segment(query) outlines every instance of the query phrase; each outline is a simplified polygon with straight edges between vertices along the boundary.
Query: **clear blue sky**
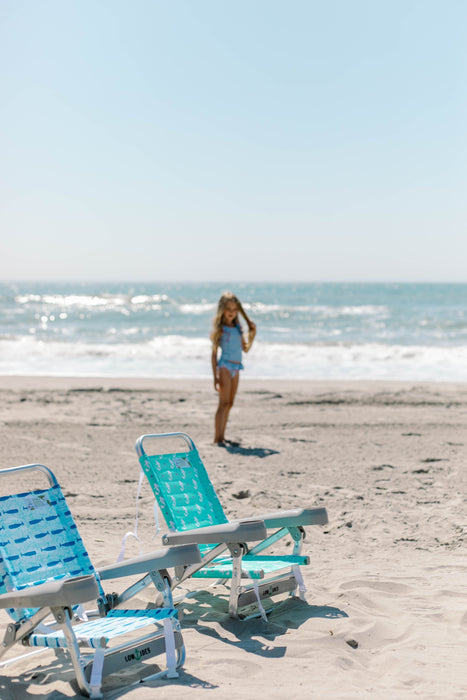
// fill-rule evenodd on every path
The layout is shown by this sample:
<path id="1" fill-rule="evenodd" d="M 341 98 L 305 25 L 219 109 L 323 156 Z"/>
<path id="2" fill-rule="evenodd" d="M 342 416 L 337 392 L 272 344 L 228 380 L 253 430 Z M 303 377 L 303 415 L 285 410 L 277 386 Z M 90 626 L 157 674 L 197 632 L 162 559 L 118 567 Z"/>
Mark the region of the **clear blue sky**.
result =
<path id="1" fill-rule="evenodd" d="M 0 227 L 0 279 L 101 280 L 467 281 L 467 67 L 467 2 L 460 0 L 9 0 L 0 0 Z"/>

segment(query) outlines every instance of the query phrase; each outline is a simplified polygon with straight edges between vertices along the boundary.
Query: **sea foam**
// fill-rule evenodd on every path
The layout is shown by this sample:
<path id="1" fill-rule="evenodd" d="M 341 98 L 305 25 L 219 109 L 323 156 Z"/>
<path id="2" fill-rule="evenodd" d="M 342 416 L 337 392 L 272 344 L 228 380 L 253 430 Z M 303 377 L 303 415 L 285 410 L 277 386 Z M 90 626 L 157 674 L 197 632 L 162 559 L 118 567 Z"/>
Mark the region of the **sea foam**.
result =
<path id="1" fill-rule="evenodd" d="M 237 293 L 248 314 L 257 325 L 257 336 L 251 352 L 245 357 L 244 378 L 329 379 L 387 379 L 467 381 L 467 285 L 333 284 L 263 284 L 227 285 Z M 212 372 L 209 336 L 219 297 L 225 287 L 216 283 L 203 284 L 75 283 L 20 282 L 0 285 L 0 374 L 177 377 L 210 377 Z"/>

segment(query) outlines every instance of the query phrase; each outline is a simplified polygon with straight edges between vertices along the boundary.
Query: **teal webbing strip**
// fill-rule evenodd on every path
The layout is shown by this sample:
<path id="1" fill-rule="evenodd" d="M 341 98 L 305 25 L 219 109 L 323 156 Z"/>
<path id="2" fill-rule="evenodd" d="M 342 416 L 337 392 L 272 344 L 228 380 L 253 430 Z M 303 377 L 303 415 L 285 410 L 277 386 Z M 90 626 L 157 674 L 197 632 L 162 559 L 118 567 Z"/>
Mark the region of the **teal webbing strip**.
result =
<path id="1" fill-rule="evenodd" d="M 255 556 L 245 555 L 242 559 L 242 570 L 248 573 L 249 577 L 255 579 L 261 578 L 265 575 L 273 574 L 282 570 L 297 566 L 307 565 L 309 561 L 308 557 L 300 555 L 268 556 Z M 232 578 L 232 563 L 230 559 L 221 557 L 199 571 L 193 574 L 193 578 Z"/>
<path id="2" fill-rule="evenodd" d="M 172 530 L 181 531 L 217 524 L 222 524 L 228 522 L 203 464 L 196 449 L 188 452 L 149 456 L 143 455 L 140 459 L 141 466 L 147 477 L 168 527 Z"/>

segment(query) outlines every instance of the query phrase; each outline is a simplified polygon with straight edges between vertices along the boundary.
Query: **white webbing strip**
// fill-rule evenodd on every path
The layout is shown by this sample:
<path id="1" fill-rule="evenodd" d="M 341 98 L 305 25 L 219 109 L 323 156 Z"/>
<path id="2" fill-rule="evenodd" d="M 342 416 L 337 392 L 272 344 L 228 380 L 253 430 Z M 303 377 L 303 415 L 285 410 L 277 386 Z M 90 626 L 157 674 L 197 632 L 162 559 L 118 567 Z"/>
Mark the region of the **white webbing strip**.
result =
<path id="1" fill-rule="evenodd" d="M 98 698 L 102 697 L 101 691 L 103 667 L 105 652 L 103 648 L 98 648 L 95 653 L 92 668 L 90 680 L 89 684 L 91 692 L 91 698 Z"/>
<path id="2" fill-rule="evenodd" d="M 154 516 L 155 524 L 155 538 L 160 531 L 159 516 L 159 512 L 158 505 L 156 500 L 154 500 L 153 507 Z"/>
<path id="3" fill-rule="evenodd" d="M 295 577 L 297 581 L 299 588 L 299 596 L 301 600 L 306 601 L 306 590 L 307 590 L 300 567 L 297 565 L 293 565 L 292 569 Z"/>
<path id="4" fill-rule="evenodd" d="M 164 626 L 165 642 L 166 647 L 167 677 L 170 678 L 177 678 L 179 675 L 176 670 L 176 655 L 174 631 L 174 626 L 172 620 L 166 617 L 163 621 Z"/>
<path id="5" fill-rule="evenodd" d="M 262 605 L 259 594 L 259 586 L 257 580 L 252 577 L 250 573 L 251 572 L 247 572 L 249 576 L 253 583 L 254 588 L 258 604 L 259 610 L 261 614 L 262 619 L 267 622 L 267 615 L 263 606 Z"/>
<path id="6" fill-rule="evenodd" d="M 78 604 L 74 610 L 79 620 L 83 622 L 88 622 L 89 619 L 84 607 L 82 604 Z"/>

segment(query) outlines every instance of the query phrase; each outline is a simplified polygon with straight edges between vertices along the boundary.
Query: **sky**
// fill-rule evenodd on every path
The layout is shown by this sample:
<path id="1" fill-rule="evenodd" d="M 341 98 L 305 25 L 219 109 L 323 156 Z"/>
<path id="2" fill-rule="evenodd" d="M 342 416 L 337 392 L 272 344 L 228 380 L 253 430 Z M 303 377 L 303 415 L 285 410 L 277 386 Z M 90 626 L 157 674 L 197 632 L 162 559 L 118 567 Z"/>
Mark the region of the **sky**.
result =
<path id="1" fill-rule="evenodd" d="M 467 48 L 467 2 L 457 0 L 0 0 L 0 280 L 265 281 L 388 281 L 467 282 Z"/>

